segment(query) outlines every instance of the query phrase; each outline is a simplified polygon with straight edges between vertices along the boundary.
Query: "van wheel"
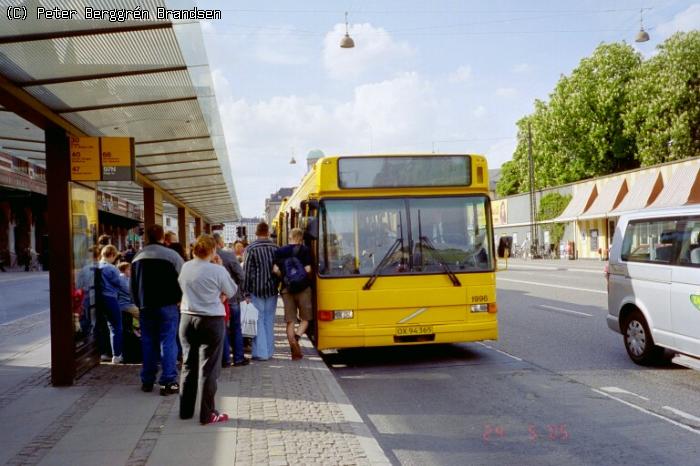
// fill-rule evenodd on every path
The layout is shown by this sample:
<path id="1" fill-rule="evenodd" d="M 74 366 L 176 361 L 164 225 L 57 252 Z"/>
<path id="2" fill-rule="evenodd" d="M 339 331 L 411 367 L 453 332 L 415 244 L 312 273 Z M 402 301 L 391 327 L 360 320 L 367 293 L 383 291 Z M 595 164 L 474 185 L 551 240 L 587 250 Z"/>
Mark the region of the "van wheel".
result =
<path id="1" fill-rule="evenodd" d="M 635 310 L 626 317 L 623 323 L 623 337 L 626 350 L 629 356 L 636 364 L 643 365 L 648 365 L 658 361 L 664 349 L 655 345 L 647 323 L 641 311 Z"/>

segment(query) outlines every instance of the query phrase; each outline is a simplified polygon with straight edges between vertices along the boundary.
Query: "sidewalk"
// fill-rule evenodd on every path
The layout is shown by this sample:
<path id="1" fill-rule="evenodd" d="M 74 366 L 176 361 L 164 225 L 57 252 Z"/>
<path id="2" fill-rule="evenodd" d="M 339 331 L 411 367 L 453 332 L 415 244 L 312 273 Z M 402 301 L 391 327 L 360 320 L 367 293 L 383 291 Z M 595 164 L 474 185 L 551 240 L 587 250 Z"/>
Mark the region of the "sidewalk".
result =
<path id="1" fill-rule="evenodd" d="M 509 258 L 507 262 L 507 269 L 520 270 L 528 269 L 545 270 L 552 270 L 578 272 L 595 273 L 603 274 L 605 265 L 607 261 L 596 260 L 592 259 L 578 259 L 574 260 L 562 259 L 529 259 Z M 499 269 L 506 270 L 506 264 L 503 259 L 499 259 L 498 262 Z"/>
<path id="2" fill-rule="evenodd" d="M 161 397 L 155 389 L 153 393 L 140 392 L 139 365 L 100 365 L 68 388 L 49 387 L 47 370 L 37 372 L 17 386 L 0 394 L 0 422 L 4 427 L 0 442 L 0 464 L 83 465 L 130 465 L 253 464 L 384 465 L 390 463 L 310 342 L 303 339 L 304 360 L 292 362 L 286 340 L 280 307 L 277 315 L 275 356 L 268 362 L 252 362 L 250 366 L 223 368 L 217 392 L 217 407 L 231 416 L 229 423 L 201 426 L 195 419 L 184 421 L 178 418 L 178 396 Z"/>

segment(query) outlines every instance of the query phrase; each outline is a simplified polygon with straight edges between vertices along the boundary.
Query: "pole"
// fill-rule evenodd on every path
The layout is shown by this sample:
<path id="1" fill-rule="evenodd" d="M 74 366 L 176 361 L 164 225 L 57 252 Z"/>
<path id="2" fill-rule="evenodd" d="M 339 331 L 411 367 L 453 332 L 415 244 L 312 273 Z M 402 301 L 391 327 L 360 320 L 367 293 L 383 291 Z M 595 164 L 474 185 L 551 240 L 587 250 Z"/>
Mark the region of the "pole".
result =
<path id="1" fill-rule="evenodd" d="M 528 146 L 529 168 L 529 185 L 530 207 L 530 225 L 531 247 L 531 254 L 533 258 L 538 257 L 539 253 L 538 236 L 538 230 L 536 222 L 536 204 L 534 180 L 534 161 L 532 151 L 532 140 L 531 125 L 528 121 Z"/>
<path id="2" fill-rule="evenodd" d="M 75 348 L 72 306 L 72 283 L 73 271 L 70 184 L 70 157 L 68 136 L 62 128 L 50 126 L 45 131 L 47 196 L 48 202 L 48 219 L 50 227 L 49 242 L 51 253 L 51 260 L 49 277 L 50 291 L 51 379 L 53 386 L 67 386 L 72 384 L 76 374 Z"/>

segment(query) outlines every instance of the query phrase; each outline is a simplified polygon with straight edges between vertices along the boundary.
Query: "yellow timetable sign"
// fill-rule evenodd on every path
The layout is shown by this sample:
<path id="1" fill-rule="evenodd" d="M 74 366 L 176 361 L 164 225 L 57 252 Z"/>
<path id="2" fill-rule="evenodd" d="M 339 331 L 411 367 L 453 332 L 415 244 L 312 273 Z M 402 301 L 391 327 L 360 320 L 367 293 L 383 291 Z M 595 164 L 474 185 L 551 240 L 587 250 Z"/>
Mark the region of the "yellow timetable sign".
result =
<path id="1" fill-rule="evenodd" d="M 71 180 L 78 181 L 100 181 L 101 172 L 99 138 L 95 137 L 70 137 Z"/>
<path id="2" fill-rule="evenodd" d="M 76 181 L 132 181 L 135 177 L 135 159 L 133 138 L 123 137 L 70 137 L 71 168 L 71 180 Z"/>
<path id="3" fill-rule="evenodd" d="M 102 181 L 129 181 L 134 179 L 134 173 L 135 165 L 134 160 L 133 139 L 126 137 L 105 137 L 100 138 L 101 142 Z"/>

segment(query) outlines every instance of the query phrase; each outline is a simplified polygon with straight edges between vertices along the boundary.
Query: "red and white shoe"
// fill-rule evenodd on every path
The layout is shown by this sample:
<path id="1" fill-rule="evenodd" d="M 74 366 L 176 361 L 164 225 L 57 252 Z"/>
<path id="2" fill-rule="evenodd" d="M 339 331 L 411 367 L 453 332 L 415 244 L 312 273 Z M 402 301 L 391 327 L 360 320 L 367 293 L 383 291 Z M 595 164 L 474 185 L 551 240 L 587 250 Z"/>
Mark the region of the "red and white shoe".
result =
<path id="1" fill-rule="evenodd" d="M 207 422 L 203 422 L 202 425 L 204 425 L 216 423 L 226 422 L 230 419 L 229 418 L 228 414 L 224 413 L 212 412 L 210 415 L 209 419 Z"/>

